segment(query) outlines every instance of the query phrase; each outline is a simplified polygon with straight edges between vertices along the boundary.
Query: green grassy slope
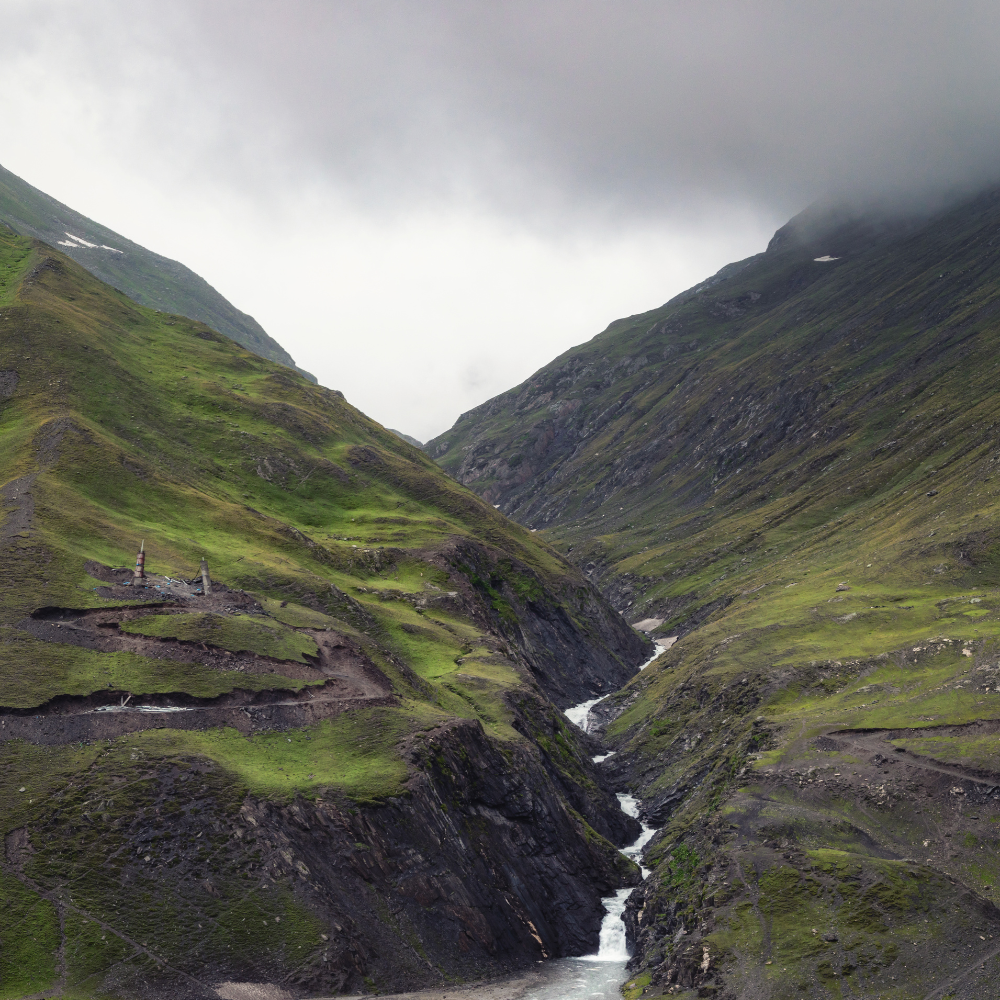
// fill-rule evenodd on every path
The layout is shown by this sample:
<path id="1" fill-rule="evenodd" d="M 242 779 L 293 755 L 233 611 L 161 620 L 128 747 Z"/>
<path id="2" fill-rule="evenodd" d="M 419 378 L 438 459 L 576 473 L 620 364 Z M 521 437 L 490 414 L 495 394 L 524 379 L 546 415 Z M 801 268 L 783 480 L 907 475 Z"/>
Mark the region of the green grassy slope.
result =
<path id="1" fill-rule="evenodd" d="M 55 200 L 0 166 L 0 220 L 22 235 L 34 237 L 60 249 L 102 280 L 123 291 L 134 301 L 151 308 L 201 321 L 257 354 L 297 370 L 315 382 L 313 377 L 297 368 L 291 356 L 250 316 L 241 312 L 199 276 L 180 263 L 151 252 Z M 74 241 L 68 234 L 92 244 L 89 248 Z"/>
<path id="2" fill-rule="evenodd" d="M 375 930 L 348 929 L 350 942 L 324 945 L 341 910 L 312 883 L 297 882 L 306 864 L 288 837 L 245 819 L 246 809 L 275 809 L 294 828 L 301 807 L 344 810 L 315 824 L 357 823 L 355 853 L 379 830 L 363 809 L 401 808 L 428 767 L 455 782 L 466 756 L 448 765 L 443 750 L 422 765 L 414 747 L 477 731 L 513 769 L 509 781 L 564 782 L 566 801 L 553 810 L 579 826 L 579 843 L 616 866 L 615 851 L 587 824 L 618 809 L 586 771 L 586 755 L 545 695 L 551 656 L 582 684 L 619 685 L 645 654 L 642 641 L 561 556 L 442 473 L 427 457 L 326 390 L 239 346 L 201 323 L 143 308 L 43 244 L 0 229 L 0 760 L 0 817 L 8 845 L 0 876 L 0 998 L 61 987 L 67 995 L 131 995 L 159 969 L 194 975 L 295 977 L 298 992 L 379 977 L 388 983 L 420 980 L 391 962 L 421 946 L 419 933 L 376 893 L 366 894 L 355 915 Z M 247 937 L 244 919 L 283 914 L 279 934 Z M 123 586 L 136 552 L 144 540 L 149 587 Z M 426 947 L 450 975 L 460 974 L 462 955 Z M 213 594 L 200 594 L 199 566 L 204 557 L 212 570 Z M 182 853 L 143 873 L 142 858 L 168 858 L 167 843 Z M 534 736 L 559 734 L 551 760 Z M 176 795 L 173 783 L 190 781 L 201 796 Z M 541 635 L 577 643 L 546 651 Z M 433 979 L 442 973 L 422 959 L 417 972 Z M 336 850 L 307 869 L 340 864 Z"/>
<path id="3" fill-rule="evenodd" d="M 635 619 L 664 619 L 656 634 L 682 639 L 600 710 L 616 753 L 607 765 L 642 798 L 648 817 L 663 831 L 650 850 L 654 873 L 629 909 L 637 946 L 632 994 L 784 997 L 997 996 L 999 762 L 994 749 L 1000 712 L 1000 545 L 998 479 L 1000 262 L 993 247 L 1000 222 L 1000 195 L 988 194 L 927 219 L 868 222 L 808 213 L 780 231 L 768 249 L 648 314 L 623 320 L 475 412 L 426 448 L 451 472 L 567 552 Z"/>

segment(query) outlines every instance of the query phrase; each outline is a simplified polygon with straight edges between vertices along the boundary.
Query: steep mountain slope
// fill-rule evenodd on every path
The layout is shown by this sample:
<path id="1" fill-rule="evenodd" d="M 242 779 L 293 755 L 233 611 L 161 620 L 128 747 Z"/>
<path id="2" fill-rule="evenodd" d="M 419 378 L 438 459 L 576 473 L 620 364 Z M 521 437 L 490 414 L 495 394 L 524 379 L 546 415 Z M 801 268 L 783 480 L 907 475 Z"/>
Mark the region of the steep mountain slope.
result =
<path id="1" fill-rule="evenodd" d="M 812 211 L 779 230 L 766 252 L 730 267 L 656 311 L 618 322 L 593 341 L 566 353 L 523 385 L 472 412 L 427 449 L 462 480 L 568 553 L 634 619 L 656 635 L 681 637 L 650 668 L 596 708 L 597 725 L 617 753 L 603 765 L 616 782 L 642 797 L 645 817 L 661 830 L 645 862 L 655 871 L 628 905 L 637 974 L 627 994 L 746 997 L 1000 997 L 1000 864 L 997 857 L 1000 783 L 995 731 L 1000 714 L 1000 502 L 997 494 L 1000 348 L 1000 196 L 994 191 L 930 217 L 874 220 Z"/>
<path id="2" fill-rule="evenodd" d="M 314 377 L 296 366 L 290 355 L 250 316 L 240 311 L 199 276 L 180 263 L 154 253 L 85 217 L 40 191 L 0 166 L 0 220 L 22 235 L 33 237 L 57 247 L 103 281 L 121 290 L 135 302 L 157 310 L 201 321 L 257 354 L 295 369 L 314 382 Z"/>
<path id="3" fill-rule="evenodd" d="M 202 324 L 140 307 L 49 247 L 0 228 L 0 806 L 5 844 L 0 876 L 0 998 L 55 992 L 75 996 L 213 996 L 220 981 L 274 982 L 298 996 L 415 985 L 497 972 L 596 945 L 602 895 L 637 874 L 612 846 L 636 834 L 589 759 L 594 747 L 555 709 L 617 687 L 634 673 L 649 647 L 575 570 L 543 543 L 448 478 L 426 457 L 328 391 L 241 347 Z M 144 542 L 145 578 L 132 579 L 137 550 Z"/>
<path id="4" fill-rule="evenodd" d="M 932 220 L 871 223 L 802 216 L 777 233 L 767 252 L 729 267 L 656 311 L 614 323 L 603 334 L 561 356 L 522 385 L 462 416 L 453 429 L 425 446 L 447 471 L 524 524 L 551 529 L 549 537 L 564 547 L 599 539 L 588 551 L 599 578 L 631 572 L 625 561 L 644 551 L 643 563 L 656 564 L 656 542 L 692 537 L 734 517 L 759 514 L 773 521 L 804 486 L 814 509 L 838 506 L 842 491 L 864 479 L 869 495 L 913 454 L 932 457 L 939 443 L 963 432 L 950 422 L 992 391 L 992 322 L 1000 264 L 992 246 L 1000 220 L 1000 201 L 992 194 Z"/>

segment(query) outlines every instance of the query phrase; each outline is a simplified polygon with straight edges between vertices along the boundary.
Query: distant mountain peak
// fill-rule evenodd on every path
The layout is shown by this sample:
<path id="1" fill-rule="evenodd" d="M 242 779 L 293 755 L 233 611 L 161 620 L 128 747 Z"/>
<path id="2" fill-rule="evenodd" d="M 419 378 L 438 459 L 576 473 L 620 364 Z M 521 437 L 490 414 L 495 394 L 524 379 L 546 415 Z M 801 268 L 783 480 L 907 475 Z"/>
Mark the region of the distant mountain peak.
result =
<path id="1" fill-rule="evenodd" d="M 422 450 L 425 445 L 416 438 L 395 429 L 389 428 L 388 430 L 410 444 Z"/>
<path id="2" fill-rule="evenodd" d="M 64 205 L 0 166 L 0 220 L 21 235 L 33 237 L 60 249 L 97 277 L 116 288 L 141 305 L 203 322 L 254 353 L 294 369 L 315 383 L 315 377 L 297 366 L 290 354 L 251 317 L 238 309 L 202 278 L 183 264 L 150 251 Z"/>

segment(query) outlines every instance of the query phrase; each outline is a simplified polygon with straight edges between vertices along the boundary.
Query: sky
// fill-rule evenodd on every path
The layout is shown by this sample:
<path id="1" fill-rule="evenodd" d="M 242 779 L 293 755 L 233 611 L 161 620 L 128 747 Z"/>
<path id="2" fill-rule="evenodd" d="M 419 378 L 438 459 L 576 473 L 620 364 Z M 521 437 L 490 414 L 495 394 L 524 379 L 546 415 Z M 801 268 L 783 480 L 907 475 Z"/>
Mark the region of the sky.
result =
<path id="1" fill-rule="evenodd" d="M 908 207 L 939 203 L 1000 179 L 1000 4 L 919 0 L 833 3 L 549 0 L 210 0 L 0 0 L 0 92 L 3 96 L 0 163 L 42 190 L 141 244 L 187 264 L 258 321 L 307 369 L 378 421 L 424 440 L 445 431 L 461 413 L 516 384 L 568 348 L 593 336 L 614 319 L 656 307 L 727 263 L 763 250 L 775 228 L 816 199 Z"/>

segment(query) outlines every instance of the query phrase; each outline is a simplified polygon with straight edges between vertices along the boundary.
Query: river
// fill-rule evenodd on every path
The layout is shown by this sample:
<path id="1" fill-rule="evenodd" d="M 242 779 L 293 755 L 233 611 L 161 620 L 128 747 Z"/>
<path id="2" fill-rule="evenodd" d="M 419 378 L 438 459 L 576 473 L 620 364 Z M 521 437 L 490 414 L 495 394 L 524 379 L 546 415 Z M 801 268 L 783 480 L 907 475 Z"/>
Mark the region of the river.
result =
<path id="1" fill-rule="evenodd" d="M 634 888 L 628 886 L 601 900 L 606 911 L 601 927 L 598 951 L 591 955 L 553 960 L 540 965 L 535 982 L 522 994 L 522 1000 L 620 1000 L 620 988 L 627 978 L 626 965 L 629 956 L 626 944 L 625 926 L 622 918 L 626 901 Z M 640 837 L 621 852 L 640 865 L 643 880 L 650 874 L 641 864 L 642 852 L 657 831 L 643 823 Z M 579 728 L 588 731 L 590 710 L 601 698 L 587 701 L 566 710 L 564 714 Z M 638 818 L 639 801 L 630 794 L 618 793 L 619 804 L 628 815 Z M 639 669 L 645 669 L 669 646 L 657 646 L 656 652 Z M 594 762 L 600 764 L 613 754 L 593 757 Z"/>

